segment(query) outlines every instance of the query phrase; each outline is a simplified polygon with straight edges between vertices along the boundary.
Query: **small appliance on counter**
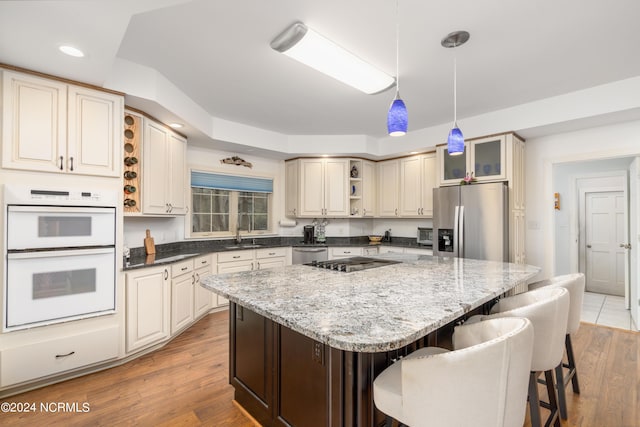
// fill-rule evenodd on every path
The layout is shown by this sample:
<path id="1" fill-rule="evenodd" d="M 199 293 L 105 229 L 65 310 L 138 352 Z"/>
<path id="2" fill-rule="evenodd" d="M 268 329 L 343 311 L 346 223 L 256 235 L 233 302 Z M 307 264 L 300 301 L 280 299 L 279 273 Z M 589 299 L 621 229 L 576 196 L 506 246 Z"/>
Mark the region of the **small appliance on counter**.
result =
<path id="1" fill-rule="evenodd" d="M 417 229 L 417 243 L 420 245 L 432 246 L 433 244 L 433 228 L 419 227 Z"/>
<path id="2" fill-rule="evenodd" d="M 313 225 L 305 225 L 303 229 L 303 231 L 304 241 L 303 239 L 304 244 L 314 244 L 315 242 L 315 226 Z"/>

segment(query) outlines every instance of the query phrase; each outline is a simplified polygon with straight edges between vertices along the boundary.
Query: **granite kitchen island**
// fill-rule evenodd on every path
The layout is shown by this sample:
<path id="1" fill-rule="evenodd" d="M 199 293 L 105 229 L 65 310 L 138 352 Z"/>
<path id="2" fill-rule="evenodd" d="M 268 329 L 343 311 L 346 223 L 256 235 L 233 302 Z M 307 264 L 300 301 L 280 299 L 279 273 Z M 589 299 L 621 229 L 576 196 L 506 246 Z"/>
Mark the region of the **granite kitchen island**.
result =
<path id="1" fill-rule="evenodd" d="M 376 258 L 395 260 L 400 263 L 349 273 L 320 269 L 304 265 L 209 276 L 203 279 L 203 286 L 230 300 L 230 383 L 235 387 L 235 400 L 264 426 L 375 426 L 383 423 L 384 417 L 373 405 L 372 384 L 376 375 L 397 358 L 425 345 L 446 345 L 455 321 L 469 314 L 483 311 L 497 298 L 538 273 L 537 267 L 479 260 L 388 254 Z"/>

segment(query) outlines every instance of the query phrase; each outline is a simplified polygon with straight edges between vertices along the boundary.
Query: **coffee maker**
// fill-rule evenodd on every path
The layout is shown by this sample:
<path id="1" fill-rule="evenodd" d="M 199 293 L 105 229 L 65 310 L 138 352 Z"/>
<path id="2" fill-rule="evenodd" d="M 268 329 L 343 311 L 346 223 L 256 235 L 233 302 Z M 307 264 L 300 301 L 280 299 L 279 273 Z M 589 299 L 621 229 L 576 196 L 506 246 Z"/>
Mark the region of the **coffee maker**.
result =
<path id="1" fill-rule="evenodd" d="M 303 243 L 306 244 L 314 244 L 315 242 L 315 226 L 313 225 L 305 225 L 303 229 L 303 233 L 304 239 Z"/>

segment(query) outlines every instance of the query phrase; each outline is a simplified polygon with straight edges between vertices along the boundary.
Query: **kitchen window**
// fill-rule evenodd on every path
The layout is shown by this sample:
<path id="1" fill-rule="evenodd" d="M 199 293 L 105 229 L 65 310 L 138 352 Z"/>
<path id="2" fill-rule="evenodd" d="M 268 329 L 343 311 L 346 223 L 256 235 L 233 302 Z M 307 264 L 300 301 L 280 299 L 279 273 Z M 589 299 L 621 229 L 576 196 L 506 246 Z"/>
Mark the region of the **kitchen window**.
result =
<path id="1" fill-rule="evenodd" d="M 272 179 L 243 176 L 229 175 L 209 172 L 191 171 L 191 213 L 187 220 L 187 230 L 190 237 L 226 237 L 235 235 L 239 227 L 241 235 L 253 235 L 266 234 L 270 232 L 271 216 L 271 198 L 273 183 Z"/>

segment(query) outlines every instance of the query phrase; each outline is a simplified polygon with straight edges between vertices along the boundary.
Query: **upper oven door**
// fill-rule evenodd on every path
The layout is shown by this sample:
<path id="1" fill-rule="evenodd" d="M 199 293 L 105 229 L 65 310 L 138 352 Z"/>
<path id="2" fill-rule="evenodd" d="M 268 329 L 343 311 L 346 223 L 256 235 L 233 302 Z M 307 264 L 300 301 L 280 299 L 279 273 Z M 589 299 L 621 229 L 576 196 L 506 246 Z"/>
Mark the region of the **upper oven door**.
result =
<path id="1" fill-rule="evenodd" d="M 115 207 L 30 206 L 18 205 L 8 205 L 7 210 L 7 250 L 21 250 L 51 248 L 63 248 L 97 246 L 113 246 L 115 242 Z"/>

